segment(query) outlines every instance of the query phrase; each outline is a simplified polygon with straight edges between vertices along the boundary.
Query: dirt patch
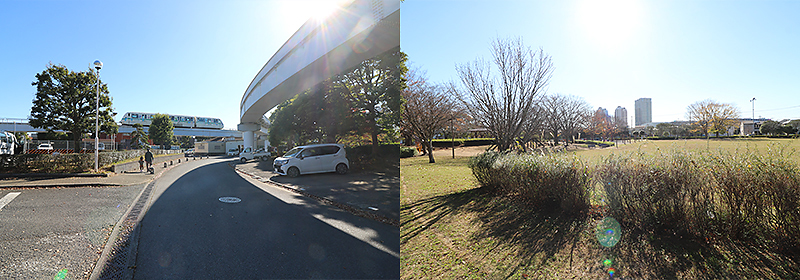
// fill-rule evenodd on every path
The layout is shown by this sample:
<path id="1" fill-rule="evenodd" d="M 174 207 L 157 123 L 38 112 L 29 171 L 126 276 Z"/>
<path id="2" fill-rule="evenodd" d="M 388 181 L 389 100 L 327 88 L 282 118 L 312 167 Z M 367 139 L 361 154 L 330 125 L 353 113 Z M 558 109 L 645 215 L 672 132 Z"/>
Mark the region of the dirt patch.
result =
<path id="1" fill-rule="evenodd" d="M 457 147 L 455 149 L 455 156 L 462 157 L 469 157 L 477 155 L 486 151 L 491 145 L 486 145 L 484 146 L 479 146 Z M 454 151 L 450 148 L 435 148 L 434 151 L 434 157 L 443 157 L 448 156 L 452 157 Z"/>

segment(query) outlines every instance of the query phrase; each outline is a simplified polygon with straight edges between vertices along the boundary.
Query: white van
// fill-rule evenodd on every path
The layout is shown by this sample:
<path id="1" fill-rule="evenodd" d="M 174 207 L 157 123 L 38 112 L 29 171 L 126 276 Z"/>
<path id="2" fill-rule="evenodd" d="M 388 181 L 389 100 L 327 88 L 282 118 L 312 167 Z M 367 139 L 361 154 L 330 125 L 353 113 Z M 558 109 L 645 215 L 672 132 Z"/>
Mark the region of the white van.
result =
<path id="1" fill-rule="evenodd" d="M 273 162 L 274 171 L 282 175 L 287 175 L 291 177 L 296 177 L 302 174 L 333 172 L 340 174 L 346 174 L 349 169 L 349 162 L 346 157 L 346 153 L 343 145 L 337 144 L 318 144 L 316 145 L 299 146 L 290 150 L 281 157 L 276 158 Z"/>

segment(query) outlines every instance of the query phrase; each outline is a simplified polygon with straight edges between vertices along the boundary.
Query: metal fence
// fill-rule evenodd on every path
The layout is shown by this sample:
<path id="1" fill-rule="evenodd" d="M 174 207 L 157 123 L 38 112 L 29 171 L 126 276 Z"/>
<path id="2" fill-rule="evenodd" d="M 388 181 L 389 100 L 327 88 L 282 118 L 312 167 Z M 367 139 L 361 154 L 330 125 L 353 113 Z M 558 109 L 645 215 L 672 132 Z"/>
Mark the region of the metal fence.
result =
<path id="1" fill-rule="evenodd" d="M 71 140 L 28 140 L 24 145 L 24 153 L 50 153 L 56 151 L 60 153 L 68 153 L 77 151 L 80 152 L 94 152 L 94 142 L 88 142 L 82 141 L 79 148 L 75 150 L 75 142 Z M 102 139 L 98 141 L 103 144 L 99 149 L 112 151 L 117 150 L 118 146 L 115 142 L 109 139 Z M 51 144 L 52 151 L 39 149 L 40 144 L 46 144 Z"/>

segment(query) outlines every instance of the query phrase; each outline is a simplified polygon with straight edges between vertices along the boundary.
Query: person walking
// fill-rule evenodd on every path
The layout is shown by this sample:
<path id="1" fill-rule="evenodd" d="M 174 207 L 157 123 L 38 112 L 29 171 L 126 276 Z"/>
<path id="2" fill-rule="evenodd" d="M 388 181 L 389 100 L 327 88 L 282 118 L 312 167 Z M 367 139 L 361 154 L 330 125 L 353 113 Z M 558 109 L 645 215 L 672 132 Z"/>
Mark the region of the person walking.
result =
<path id="1" fill-rule="evenodd" d="M 144 156 L 145 160 L 147 164 L 147 170 L 152 172 L 151 169 L 152 165 L 153 155 L 151 152 L 149 148 L 148 148 Z"/>
<path id="2" fill-rule="evenodd" d="M 139 162 L 140 172 L 143 172 L 144 170 L 144 160 L 143 156 L 140 156 Z"/>

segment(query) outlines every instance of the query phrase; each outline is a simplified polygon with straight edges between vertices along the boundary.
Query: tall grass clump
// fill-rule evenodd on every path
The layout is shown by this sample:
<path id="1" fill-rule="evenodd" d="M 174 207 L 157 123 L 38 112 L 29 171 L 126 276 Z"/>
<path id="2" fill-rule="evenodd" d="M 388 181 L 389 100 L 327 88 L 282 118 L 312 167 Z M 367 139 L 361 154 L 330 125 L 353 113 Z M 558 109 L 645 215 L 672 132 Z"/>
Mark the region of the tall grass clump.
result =
<path id="1" fill-rule="evenodd" d="M 668 154 L 648 155 L 640 152 L 618 155 L 612 155 L 604 159 L 596 169 L 595 178 L 601 183 L 606 194 L 605 198 L 610 214 L 629 226 L 647 231 L 669 229 L 701 235 L 700 229 L 705 228 L 712 218 L 708 213 L 714 213 L 714 192 L 707 172 L 702 171 L 704 167 L 700 155 L 684 152 L 676 151 Z"/>
<path id="2" fill-rule="evenodd" d="M 665 229 L 707 238 L 723 238 L 746 241 L 758 239 L 797 247 L 800 230 L 800 170 L 791 159 L 792 154 L 780 149 L 772 149 L 765 154 L 750 150 L 690 152 L 677 150 L 650 155 L 638 152 L 607 157 L 596 167 L 594 175 L 605 191 L 605 198 L 610 214 L 628 226 L 648 231 Z"/>
<path id="3" fill-rule="evenodd" d="M 527 154 L 505 153 L 499 153 L 490 151 L 472 158 L 469 165 L 478 181 L 482 186 L 502 195 L 514 197 L 531 206 L 538 207 L 542 210 L 554 210 L 558 209 L 562 211 L 576 213 L 588 208 L 589 202 L 589 189 L 591 182 L 590 170 L 576 158 L 561 155 L 555 156 L 543 156 Z"/>
<path id="4" fill-rule="evenodd" d="M 796 164 L 790 160 L 794 154 L 772 145 L 764 154 L 751 151 L 731 153 L 722 153 L 710 157 L 708 169 L 715 181 L 720 198 L 720 218 L 723 223 L 724 233 L 734 238 L 745 240 L 755 238 L 775 241 L 786 245 L 797 246 L 800 235 L 800 170 Z"/>

